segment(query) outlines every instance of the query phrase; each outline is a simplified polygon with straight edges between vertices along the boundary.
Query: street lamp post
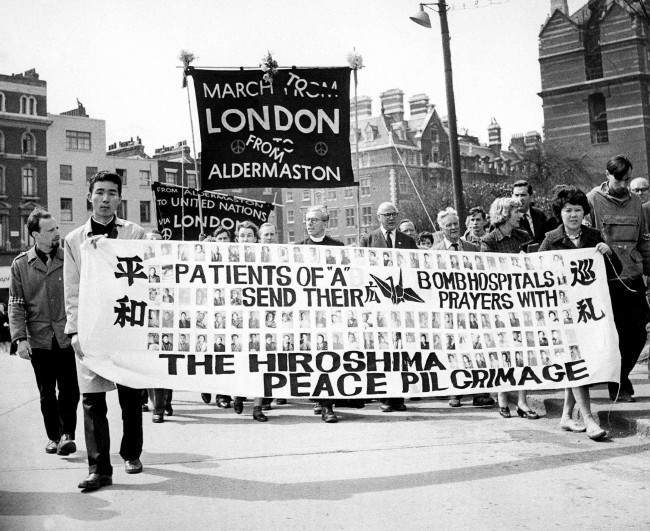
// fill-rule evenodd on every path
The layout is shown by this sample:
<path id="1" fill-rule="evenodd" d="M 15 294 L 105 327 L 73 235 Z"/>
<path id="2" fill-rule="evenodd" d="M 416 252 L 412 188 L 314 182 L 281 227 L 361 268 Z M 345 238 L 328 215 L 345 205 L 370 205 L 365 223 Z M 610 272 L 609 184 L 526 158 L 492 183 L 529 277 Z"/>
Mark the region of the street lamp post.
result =
<path id="1" fill-rule="evenodd" d="M 448 7 L 445 0 L 440 0 L 434 3 L 421 3 L 419 11 L 415 15 L 410 17 L 415 23 L 431 29 L 431 24 L 429 16 L 425 11 L 425 7 L 433 11 L 437 11 L 439 15 L 441 31 L 445 77 L 450 153 L 454 203 L 461 223 L 464 223 L 466 217 L 463 196 L 463 189 L 460 164 L 460 151 L 457 132 L 457 124 L 453 83 L 449 30 L 447 16 Z"/>

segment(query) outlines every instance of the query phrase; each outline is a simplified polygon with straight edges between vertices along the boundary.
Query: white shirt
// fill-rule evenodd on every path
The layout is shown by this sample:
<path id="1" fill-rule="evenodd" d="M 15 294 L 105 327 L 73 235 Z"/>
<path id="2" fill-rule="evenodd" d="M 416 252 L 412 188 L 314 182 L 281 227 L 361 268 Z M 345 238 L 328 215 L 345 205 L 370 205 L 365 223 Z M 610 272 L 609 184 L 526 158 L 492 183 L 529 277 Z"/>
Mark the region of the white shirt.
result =
<path id="1" fill-rule="evenodd" d="M 448 250 L 452 249 L 455 250 L 452 246 L 455 244 L 453 243 L 445 237 L 443 237 L 443 240 L 445 245 L 445 249 Z M 462 248 L 460 240 L 456 242 L 457 247 L 458 245 L 458 250 L 462 250 Z"/>
<path id="2" fill-rule="evenodd" d="M 392 231 L 388 231 L 382 227 L 381 228 L 382 234 L 383 234 L 386 241 L 387 242 L 388 242 L 388 238 L 387 236 L 390 232 L 390 235 L 392 243 L 392 247 L 394 248 L 396 243 L 396 234 L 397 230 L 393 229 Z"/>

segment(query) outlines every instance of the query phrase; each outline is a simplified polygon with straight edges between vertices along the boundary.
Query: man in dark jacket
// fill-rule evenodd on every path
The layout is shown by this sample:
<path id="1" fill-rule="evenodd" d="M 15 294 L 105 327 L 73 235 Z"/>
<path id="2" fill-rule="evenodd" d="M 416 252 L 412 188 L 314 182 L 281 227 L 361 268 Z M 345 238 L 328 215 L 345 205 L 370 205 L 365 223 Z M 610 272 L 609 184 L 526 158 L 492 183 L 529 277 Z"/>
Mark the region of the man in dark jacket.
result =
<path id="1" fill-rule="evenodd" d="M 67 455 L 76 451 L 75 434 L 77 419 L 76 411 L 80 397 L 74 352 L 64 331 L 66 323 L 64 300 L 63 263 L 64 254 L 61 245 L 57 221 L 45 210 L 37 208 L 29 216 L 27 222 L 28 233 L 34 238 L 35 246 L 17 256 L 11 267 L 9 314 L 11 335 L 21 358 L 31 360 L 40 396 L 40 405 L 48 440 L 45 452 Z"/>
<path id="2" fill-rule="evenodd" d="M 344 243 L 325 234 L 329 219 L 329 215 L 325 206 L 312 206 L 306 213 L 305 219 L 306 229 L 309 236 L 301 243 L 305 245 L 315 245 L 344 246 Z M 333 410 L 334 400 L 328 399 L 317 400 L 314 406 L 314 414 L 321 414 L 321 419 L 325 422 L 330 423 L 334 423 L 338 422 L 338 418 Z"/>
<path id="3" fill-rule="evenodd" d="M 637 360 L 646 340 L 646 326 L 650 318 L 650 309 L 646 300 L 643 274 L 650 273 L 650 242 L 646 227 L 641 201 L 628 190 L 632 173 L 632 164 L 626 157 L 619 155 L 607 162 L 607 181 L 590 191 L 587 196 L 591 209 L 590 217 L 592 226 L 600 231 L 604 240 L 618 257 L 623 267 L 619 281 L 611 284 L 610 291 L 615 323 L 618 331 L 621 356 L 621 369 L 620 386 L 615 383 L 609 383 L 609 393 L 612 400 L 632 403 L 634 391 L 629 375 Z"/>
<path id="4" fill-rule="evenodd" d="M 380 223 L 380 227 L 362 237 L 360 247 L 366 247 L 408 249 L 418 249 L 417 244 L 411 237 L 397 230 L 399 212 L 396 206 L 390 202 L 385 202 L 379 205 L 377 212 L 378 219 Z M 402 411 L 406 410 L 403 397 L 393 397 L 380 400 L 380 408 L 383 412 Z"/>
<path id="5" fill-rule="evenodd" d="M 514 183 L 512 189 L 512 198 L 516 199 L 520 204 L 520 210 L 523 214 L 519 228 L 528 232 L 534 242 L 540 244 L 544 239 L 545 233 L 553 229 L 557 224 L 553 219 L 549 219 L 545 213 L 532 205 L 532 200 L 533 188 L 526 180 L 519 180 Z"/>

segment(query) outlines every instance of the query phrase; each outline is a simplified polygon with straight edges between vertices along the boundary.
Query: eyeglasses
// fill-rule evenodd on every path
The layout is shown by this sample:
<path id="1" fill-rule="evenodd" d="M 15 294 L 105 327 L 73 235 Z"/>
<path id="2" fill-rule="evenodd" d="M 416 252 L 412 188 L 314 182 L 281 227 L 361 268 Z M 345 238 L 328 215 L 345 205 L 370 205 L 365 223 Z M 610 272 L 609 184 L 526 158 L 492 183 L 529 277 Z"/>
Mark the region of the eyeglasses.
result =
<path id="1" fill-rule="evenodd" d="M 309 224 L 310 223 L 324 222 L 324 220 L 317 218 L 307 218 L 305 221 L 305 223 Z"/>
<path id="2" fill-rule="evenodd" d="M 392 212 L 388 213 L 379 213 L 379 215 L 390 218 L 394 218 L 398 216 L 399 213 L 397 212 Z"/>

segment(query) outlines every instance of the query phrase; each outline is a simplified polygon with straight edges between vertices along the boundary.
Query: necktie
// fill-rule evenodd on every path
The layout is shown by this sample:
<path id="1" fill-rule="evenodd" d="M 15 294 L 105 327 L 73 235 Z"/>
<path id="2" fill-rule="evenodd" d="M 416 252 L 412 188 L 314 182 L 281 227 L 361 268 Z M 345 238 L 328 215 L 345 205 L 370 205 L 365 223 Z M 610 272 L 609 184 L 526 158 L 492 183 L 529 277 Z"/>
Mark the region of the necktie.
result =
<path id="1" fill-rule="evenodd" d="M 458 243 L 452 243 L 451 246 L 454 249 L 452 250 L 458 251 L 459 249 L 459 247 Z"/>
<path id="2" fill-rule="evenodd" d="M 48 254 L 46 260 L 46 268 L 49 269 L 52 261 L 52 257 Z"/>
<path id="3" fill-rule="evenodd" d="M 526 219 L 530 228 L 529 231 L 534 238 L 535 235 L 534 229 L 533 222 L 532 218 L 529 212 L 526 216 Z"/>
<path id="4" fill-rule="evenodd" d="M 387 247 L 389 248 L 393 248 L 393 244 L 391 236 L 391 234 L 388 230 L 386 233 L 386 239 Z"/>

